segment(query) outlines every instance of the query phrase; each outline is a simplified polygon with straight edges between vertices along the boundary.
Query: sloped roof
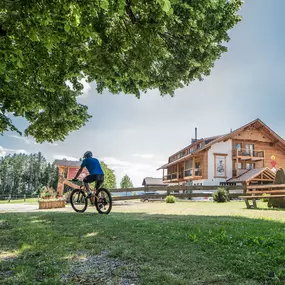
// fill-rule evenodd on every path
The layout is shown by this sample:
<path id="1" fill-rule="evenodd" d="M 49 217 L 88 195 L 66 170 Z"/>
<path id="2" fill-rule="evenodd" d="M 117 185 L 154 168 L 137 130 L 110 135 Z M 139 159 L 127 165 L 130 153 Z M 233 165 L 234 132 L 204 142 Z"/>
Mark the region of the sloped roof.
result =
<path id="1" fill-rule="evenodd" d="M 167 185 L 165 182 L 164 184 L 162 178 L 157 178 L 147 177 L 145 178 L 144 179 L 142 185 L 145 186 L 167 186 Z"/>
<path id="2" fill-rule="evenodd" d="M 73 167 L 77 167 L 81 166 L 81 161 L 70 161 L 66 160 L 62 159 L 64 160 L 56 160 L 55 159 L 54 164 L 58 166 Z"/>
<path id="3" fill-rule="evenodd" d="M 188 158 L 210 147 L 214 144 L 220 142 L 224 140 L 227 140 L 239 133 L 245 129 L 255 124 L 259 124 L 262 128 L 266 129 L 269 134 L 274 137 L 280 148 L 282 148 L 285 152 L 285 140 L 284 140 L 276 133 L 271 129 L 263 122 L 258 118 L 257 119 L 233 131 L 229 133 L 224 135 L 206 138 L 204 139 L 205 143 L 205 145 L 201 148 L 196 150 L 190 154 L 187 155 L 181 158 L 170 163 L 167 163 L 157 169 L 158 170 L 162 169 L 166 169 L 169 166 L 177 163 L 178 162 Z M 192 145 L 185 147 L 187 148 L 191 146 L 193 146 Z M 182 151 L 186 148 L 184 148 L 180 151 Z"/>
<path id="4" fill-rule="evenodd" d="M 248 182 L 260 175 L 262 173 L 267 173 L 271 176 L 274 177 L 275 175 L 275 173 L 267 167 L 263 168 L 260 168 L 252 169 L 235 178 L 232 178 L 227 181 L 228 182 L 233 183 L 237 183 Z"/>
<path id="5" fill-rule="evenodd" d="M 207 148 L 216 143 L 229 139 L 242 131 L 250 126 L 258 123 L 262 127 L 266 129 L 280 144 L 284 149 L 285 151 L 285 141 L 276 133 L 271 129 L 263 122 L 259 119 L 257 119 L 235 130 L 234 131 L 223 136 L 221 136 L 216 139 L 212 141 L 208 144 L 201 148 L 202 149 L 197 150 L 197 152 L 201 151 Z"/>
<path id="6" fill-rule="evenodd" d="M 209 144 L 211 142 L 216 139 L 221 137 L 225 135 L 218 135 L 220 136 L 216 136 L 208 137 L 204 139 L 199 139 L 198 141 L 191 144 L 177 152 L 171 155 L 172 156 L 179 153 L 184 150 L 193 146 L 203 141 L 205 142 L 205 145 Z M 193 152 L 178 159 L 169 163 L 167 163 L 158 168 L 157 170 L 166 169 L 167 167 L 177 163 L 177 162 L 182 161 L 189 157 L 190 157 L 202 149 L 198 149 L 194 151 Z"/>

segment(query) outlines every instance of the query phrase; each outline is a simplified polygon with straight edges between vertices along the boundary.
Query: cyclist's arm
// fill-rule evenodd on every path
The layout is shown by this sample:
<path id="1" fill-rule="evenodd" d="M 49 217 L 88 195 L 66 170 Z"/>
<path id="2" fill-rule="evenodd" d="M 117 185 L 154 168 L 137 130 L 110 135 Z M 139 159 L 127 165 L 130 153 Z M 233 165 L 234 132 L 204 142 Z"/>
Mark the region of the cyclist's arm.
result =
<path id="1" fill-rule="evenodd" d="M 77 179 L 79 175 L 80 175 L 83 170 L 84 166 L 80 168 L 74 178 L 75 179 Z"/>

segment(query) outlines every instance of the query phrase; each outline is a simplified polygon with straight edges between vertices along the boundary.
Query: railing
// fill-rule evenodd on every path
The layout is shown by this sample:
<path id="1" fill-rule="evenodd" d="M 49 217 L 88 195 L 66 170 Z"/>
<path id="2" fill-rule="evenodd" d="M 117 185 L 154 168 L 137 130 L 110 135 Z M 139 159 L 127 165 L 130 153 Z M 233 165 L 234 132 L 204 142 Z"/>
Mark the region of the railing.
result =
<path id="1" fill-rule="evenodd" d="M 264 158 L 264 151 L 262 150 L 252 150 L 240 149 L 242 150 L 237 149 L 235 150 L 233 150 L 233 156 L 236 157 L 236 156 L 240 157 L 244 156 L 257 157 Z"/>
<path id="2" fill-rule="evenodd" d="M 202 169 L 200 168 L 196 168 L 195 167 L 194 172 L 192 168 L 188 169 L 186 169 L 186 170 L 182 172 L 180 170 L 178 177 L 177 174 L 178 173 L 173 173 L 166 175 L 163 177 L 163 181 L 168 181 L 177 180 L 177 177 L 180 179 L 186 178 L 189 177 L 198 177 L 202 176 Z"/>
<path id="3" fill-rule="evenodd" d="M 166 181 L 177 180 L 177 173 L 172 173 L 167 175 L 166 174 L 163 178 L 163 181 Z"/>
<path id="4" fill-rule="evenodd" d="M 192 168 L 190 169 L 186 169 L 184 172 L 184 177 L 189 177 L 198 176 L 202 176 L 202 169 L 200 168 L 196 168 L 195 167 L 194 172 Z"/>

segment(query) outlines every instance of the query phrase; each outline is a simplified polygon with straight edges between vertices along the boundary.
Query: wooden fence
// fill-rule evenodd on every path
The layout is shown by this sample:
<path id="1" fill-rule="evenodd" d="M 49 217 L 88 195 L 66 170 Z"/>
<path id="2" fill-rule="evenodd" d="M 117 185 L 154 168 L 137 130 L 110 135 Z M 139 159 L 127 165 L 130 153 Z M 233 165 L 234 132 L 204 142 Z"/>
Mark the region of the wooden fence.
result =
<path id="1" fill-rule="evenodd" d="M 212 195 L 220 186 L 170 186 L 166 187 L 144 187 L 132 188 L 114 189 L 110 189 L 114 201 L 123 200 L 146 199 L 153 199 L 157 200 L 164 199 L 169 195 L 173 195 L 177 198 L 184 199 L 190 198 L 205 197 L 212 197 Z M 244 191 L 244 186 L 221 186 L 227 190 L 228 190 L 231 198 L 238 198 Z M 130 193 L 130 192 L 134 194 L 130 195 L 117 195 L 117 193 Z M 164 193 L 158 194 L 152 194 L 157 191 Z M 151 191 L 153 193 L 147 193 Z M 136 193 L 139 192 L 140 194 Z"/>

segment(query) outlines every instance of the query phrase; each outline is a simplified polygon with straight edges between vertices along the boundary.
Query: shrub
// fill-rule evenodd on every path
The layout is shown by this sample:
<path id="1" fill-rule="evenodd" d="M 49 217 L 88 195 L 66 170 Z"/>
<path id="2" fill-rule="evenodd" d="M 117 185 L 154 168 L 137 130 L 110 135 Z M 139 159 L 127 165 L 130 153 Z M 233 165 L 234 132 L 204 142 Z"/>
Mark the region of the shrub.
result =
<path id="1" fill-rule="evenodd" d="M 54 189 L 49 187 L 43 187 L 40 193 L 40 198 L 45 199 L 51 199 L 56 197 L 56 193 Z"/>
<path id="2" fill-rule="evenodd" d="M 226 188 L 221 187 L 217 189 L 216 192 L 213 193 L 213 200 L 216 202 L 221 203 L 230 201 L 229 194 L 227 190 L 224 189 Z"/>
<path id="3" fill-rule="evenodd" d="M 166 197 L 166 203 L 175 203 L 176 202 L 176 198 L 174 196 L 170 195 Z"/>
<path id="4" fill-rule="evenodd" d="M 269 200 L 268 196 L 269 198 L 270 196 L 270 194 L 264 193 L 261 195 L 268 198 L 262 198 L 261 201 L 264 202 L 268 202 Z"/>

